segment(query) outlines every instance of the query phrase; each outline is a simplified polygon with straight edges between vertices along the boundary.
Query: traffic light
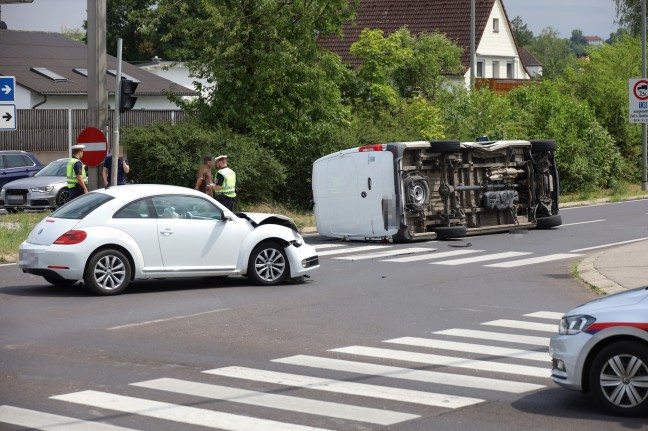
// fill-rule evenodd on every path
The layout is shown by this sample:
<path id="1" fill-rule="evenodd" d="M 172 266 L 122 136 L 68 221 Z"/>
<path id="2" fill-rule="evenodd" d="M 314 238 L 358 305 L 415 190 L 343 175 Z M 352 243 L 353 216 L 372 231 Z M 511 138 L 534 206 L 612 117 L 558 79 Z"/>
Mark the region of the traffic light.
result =
<path id="1" fill-rule="evenodd" d="M 133 108 L 138 98 L 133 96 L 139 83 L 132 80 L 126 79 L 122 79 L 120 85 L 120 99 L 119 112 L 122 113 Z"/>

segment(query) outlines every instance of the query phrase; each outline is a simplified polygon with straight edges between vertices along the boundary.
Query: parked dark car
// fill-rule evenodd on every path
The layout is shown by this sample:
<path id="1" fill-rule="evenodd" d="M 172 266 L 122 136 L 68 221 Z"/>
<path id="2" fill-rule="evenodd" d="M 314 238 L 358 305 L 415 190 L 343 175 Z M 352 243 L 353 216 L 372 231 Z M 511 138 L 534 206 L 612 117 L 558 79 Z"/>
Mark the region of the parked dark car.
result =
<path id="1" fill-rule="evenodd" d="M 6 151 L 0 151 L 0 187 L 11 181 L 32 176 L 40 170 L 41 170 L 43 166 L 39 160 L 31 153 L 23 151 L 13 150 Z"/>

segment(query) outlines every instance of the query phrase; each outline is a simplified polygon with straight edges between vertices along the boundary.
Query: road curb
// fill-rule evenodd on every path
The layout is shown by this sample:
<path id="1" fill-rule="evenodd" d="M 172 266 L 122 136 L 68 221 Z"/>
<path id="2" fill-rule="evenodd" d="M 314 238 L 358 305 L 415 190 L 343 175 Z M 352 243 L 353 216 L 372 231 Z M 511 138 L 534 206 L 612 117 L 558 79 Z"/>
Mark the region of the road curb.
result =
<path id="1" fill-rule="evenodd" d="M 596 268 L 596 260 L 606 252 L 598 252 L 598 253 L 588 256 L 579 263 L 577 271 L 581 279 L 587 284 L 603 291 L 607 295 L 622 292 L 626 290 L 625 288 L 603 276 Z"/>

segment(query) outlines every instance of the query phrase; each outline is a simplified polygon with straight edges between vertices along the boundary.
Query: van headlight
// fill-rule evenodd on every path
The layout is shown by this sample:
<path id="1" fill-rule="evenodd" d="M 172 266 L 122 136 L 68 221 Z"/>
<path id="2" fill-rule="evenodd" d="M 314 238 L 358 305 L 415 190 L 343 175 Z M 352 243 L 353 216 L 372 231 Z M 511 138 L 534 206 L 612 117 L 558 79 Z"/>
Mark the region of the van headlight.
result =
<path id="1" fill-rule="evenodd" d="M 574 335 L 586 330 L 588 328 L 597 320 L 593 317 L 588 315 L 577 315 L 575 316 L 566 316 L 561 319 L 559 326 L 559 335 Z"/>
<path id="2" fill-rule="evenodd" d="M 290 242 L 293 246 L 298 247 L 299 247 L 304 243 L 302 238 L 300 234 L 297 231 L 293 230 L 292 231 L 295 239 L 294 240 Z"/>

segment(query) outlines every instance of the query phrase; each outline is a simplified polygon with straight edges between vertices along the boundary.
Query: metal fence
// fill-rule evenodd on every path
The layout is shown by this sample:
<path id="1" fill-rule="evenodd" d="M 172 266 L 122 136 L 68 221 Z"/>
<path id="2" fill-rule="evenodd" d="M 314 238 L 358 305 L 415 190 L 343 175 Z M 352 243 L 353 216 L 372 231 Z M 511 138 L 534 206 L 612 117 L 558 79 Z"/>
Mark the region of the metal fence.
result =
<path id="1" fill-rule="evenodd" d="M 83 109 L 67 110 L 69 109 L 33 110 L 17 110 L 16 118 L 17 130 L 0 130 L 0 150 L 22 150 L 36 153 L 51 152 L 67 152 L 69 147 L 70 139 L 69 125 L 72 125 L 71 139 L 73 143 L 82 130 L 87 127 L 87 110 Z M 180 110 L 131 110 L 120 115 L 120 128 L 139 127 L 161 122 L 172 123 L 182 122 L 185 118 L 185 112 Z M 110 132 L 115 111 L 110 111 L 108 129 Z M 109 131 L 104 131 L 108 137 L 110 143 Z"/>

